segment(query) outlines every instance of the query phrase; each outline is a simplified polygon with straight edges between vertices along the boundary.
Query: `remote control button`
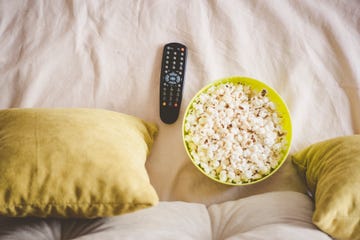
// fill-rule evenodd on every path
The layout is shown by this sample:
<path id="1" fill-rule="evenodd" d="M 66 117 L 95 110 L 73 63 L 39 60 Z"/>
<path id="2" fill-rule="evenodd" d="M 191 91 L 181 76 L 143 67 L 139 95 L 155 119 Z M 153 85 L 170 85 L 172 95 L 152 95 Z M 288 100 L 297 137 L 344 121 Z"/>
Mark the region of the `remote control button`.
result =
<path id="1" fill-rule="evenodd" d="M 166 74 L 164 78 L 165 81 L 170 84 L 177 84 L 181 82 L 181 77 L 175 72 L 171 72 L 167 74 Z"/>

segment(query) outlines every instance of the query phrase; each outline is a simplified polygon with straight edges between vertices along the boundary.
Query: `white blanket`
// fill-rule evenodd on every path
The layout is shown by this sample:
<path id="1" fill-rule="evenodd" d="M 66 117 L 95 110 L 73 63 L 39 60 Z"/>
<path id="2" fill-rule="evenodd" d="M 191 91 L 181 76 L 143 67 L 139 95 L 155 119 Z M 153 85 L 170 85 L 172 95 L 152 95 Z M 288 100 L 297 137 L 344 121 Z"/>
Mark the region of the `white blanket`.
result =
<path id="1" fill-rule="evenodd" d="M 184 109 L 196 92 L 205 85 L 220 78 L 237 75 L 256 78 L 275 88 L 285 100 L 291 112 L 293 125 L 293 140 L 291 154 L 312 143 L 332 137 L 360 133 L 360 5 L 358 0 L 328 1 L 299 0 L 249 1 L 230 0 L 226 1 L 155 0 L 119 1 L 11 1 L 1 0 L 0 5 L 0 108 L 23 107 L 78 107 L 103 108 L 130 114 L 158 124 L 160 130 L 147 164 L 148 172 L 161 200 L 181 200 L 208 204 L 230 200 L 262 192 L 285 190 L 305 192 L 305 188 L 289 161 L 273 176 L 262 183 L 247 187 L 230 187 L 215 183 L 200 173 L 191 163 L 182 144 L 181 126 Z M 180 42 L 188 46 L 188 58 L 183 100 L 180 116 L 177 122 L 171 125 L 162 124 L 159 117 L 159 83 L 162 48 L 164 44 L 173 41 Z"/>

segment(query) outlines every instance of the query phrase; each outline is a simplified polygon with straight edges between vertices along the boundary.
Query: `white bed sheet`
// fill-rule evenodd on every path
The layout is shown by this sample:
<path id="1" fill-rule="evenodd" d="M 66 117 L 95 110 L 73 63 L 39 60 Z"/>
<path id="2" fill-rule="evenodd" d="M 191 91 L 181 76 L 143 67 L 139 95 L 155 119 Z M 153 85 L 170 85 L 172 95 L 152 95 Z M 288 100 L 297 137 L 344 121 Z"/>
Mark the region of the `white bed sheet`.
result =
<path id="1" fill-rule="evenodd" d="M 207 204 L 231 200 L 263 192 L 285 190 L 305 192 L 305 188 L 289 161 L 274 175 L 262 183 L 247 187 L 230 187 L 213 182 L 198 172 L 187 157 L 182 143 L 181 122 L 185 107 L 197 91 L 205 85 L 219 78 L 236 75 L 253 77 L 265 82 L 277 90 L 287 103 L 292 116 L 293 128 L 293 138 L 292 153 L 312 143 L 332 137 L 360 133 L 360 2 L 355 0 L 331 1 L 320 0 L 228 1 L 153 0 L 119 1 L 12 1 L 0 0 L 0 108 L 25 107 L 78 107 L 101 108 L 127 113 L 158 124 L 159 132 L 146 167 L 162 202 L 180 200 Z M 171 125 L 163 124 L 159 118 L 159 82 L 162 48 L 165 43 L 174 41 L 184 43 L 189 49 L 183 100 L 179 121 Z"/>

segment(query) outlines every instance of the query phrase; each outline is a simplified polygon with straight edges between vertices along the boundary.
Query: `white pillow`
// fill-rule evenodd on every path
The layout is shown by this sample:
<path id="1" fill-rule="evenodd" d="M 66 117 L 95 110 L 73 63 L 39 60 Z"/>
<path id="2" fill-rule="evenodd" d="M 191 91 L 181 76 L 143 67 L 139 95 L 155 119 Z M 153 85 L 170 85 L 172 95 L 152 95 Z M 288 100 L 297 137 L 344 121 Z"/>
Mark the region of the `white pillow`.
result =
<path id="1" fill-rule="evenodd" d="M 306 195 L 294 192 L 271 192 L 224 203 L 211 205 L 207 208 L 203 204 L 180 202 L 160 202 L 157 206 L 132 213 L 114 217 L 94 219 L 90 220 L 25 218 L 21 219 L 0 218 L 0 240 L 20 239 L 35 240 L 42 239 L 53 240 L 61 238 L 66 239 L 88 240 L 95 239 L 119 240 L 128 239 L 145 239 L 150 240 L 166 239 L 205 240 L 214 239 L 261 240 L 265 239 L 288 240 L 301 240 L 305 239 L 330 240 L 330 237 L 316 228 L 311 221 L 313 209 L 313 203 Z"/>
<path id="2" fill-rule="evenodd" d="M 91 219 L 74 219 L 70 218 L 66 219 L 40 218 L 14 218 L 0 217 L 0 240 L 18 240 L 22 239 L 31 240 L 36 240 L 43 239 L 50 240 L 65 239 L 88 240 L 124 240 L 131 239 L 136 240 L 140 239 L 153 240 L 160 240 L 164 239 L 168 240 L 175 239 L 187 240 L 202 239 L 207 240 L 211 239 L 211 225 L 210 220 L 206 206 L 201 204 L 180 202 L 161 202 L 153 207 L 114 217 Z"/>
<path id="3" fill-rule="evenodd" d="M 309 197 L 301 193 L 293 192 L 273 192 L 256 195 L 238 200 L 210 206 L 208 210 L 213 227 L 213 239 L 229 239 L 254 240 L 258 239 L 295 240 L 313 239 L 320 240 L 330 240 L 331 238 L 326 234 L 317 229 L 312 223 L 313 204 Z"/>

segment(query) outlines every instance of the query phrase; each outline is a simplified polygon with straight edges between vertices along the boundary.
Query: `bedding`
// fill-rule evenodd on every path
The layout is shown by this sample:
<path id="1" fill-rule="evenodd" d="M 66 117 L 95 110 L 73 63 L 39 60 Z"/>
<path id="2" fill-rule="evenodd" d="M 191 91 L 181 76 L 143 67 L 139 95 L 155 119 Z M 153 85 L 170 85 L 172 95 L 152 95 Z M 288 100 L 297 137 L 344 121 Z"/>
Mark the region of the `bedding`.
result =
<path id="1" fill-rule="evenodd" d="M 259 194 L 288 191 L 303 194 L 307 192 L 307 187 L 290 160 L 291 155 L 310 145 L 327 139 L 360 133 L 360 28 L 360 3 L 356 0 L 236 1 L 184 1 L 180 0 L 94 1 L 41 1 L 0 0 L 0 109 L 19 108 L 75 108 L 104 109 L 131 115 L 158 126 L 158 134 L 145 164 L 150 181 L 160 200 L 159 206 L 180 202 L 203 208 L 238 200 Z M 188 158 L 182 142 L 181 129 L 184 110 L 196 92 L 208 83 L 229 76 L 248 76 L 264 82 L 276 90 L 287 104 L 291 115 L 293 130 L 293 138 L 289 158 L 276 173 L 263 182 L 243 187 L 226 186 L 209 179 L 197 170 Z M 173 124 L 164 124 L 159 117 L 159 83 L 162 48 L 167 42 L 181 42 L 187 46 L 188 53 L 183 96 L 179 119 Z M 24 232 L 32 230 L 26 226 L 27 219 L 14 219 L 12 223 Z M 57 221 L 42 219 L 43 232 L 60 225 Z M 285 224 L 279 230 L 279 234 L 300 231 L 302 224 L 292 229 Z M 12 239 L 21 239 L 10 227 L 1 224 L 1 231 L 14 234 Z M 71 227 L 74 220 L 60 220 Z M 271 233 L 271 229 L 259 228 L 264 233 Z M 304 233 L 303 239 L 314 239 Z M 257 239 L 245 236 L 239 239 Z M 81 231 L 75 227 L 71 231 Z"/>
<path id="2" fill-rule="evenodd" d="M 315 208 L 313 218 L 314 224 L 324 231 L 339 239 L 355 239 L 360 237 L 360 192 L 358 191 L 360 184 L 360 177 L 359 173 L 360 165 L 360 134 L 351 136 L 339 137 L 314 144 L 304 149 L 293 155 L 292 159 L 300 173 L 306 179 L 306 183 L 315 199 Z"/>
<path id="3" fill-rule="evenodd" d="M 75 108 L 67 109 L 14 109 L 0 110 L 0 214 L 13 217 L 25 217 L 29 216 L 44 217 L 82 217 L 91 218 L 117 215 L 156 205 L 158 201 L 158 197 L 150 182 L 144 165 L 151 148 L 157 129 L 154 125 L 131 116 L 111 111 L 96 109 L 79 109 Z"/>
<path id="4" fill-rule="evenodd" d="M 213 204 L 207 207 L 203 204 L 176 201 L 166 202 L 160 202 L 157 206 L 132 213 L 114 217 L 87 220 L 39 219 L 23 219 L 17 220 L 0 218 L 0 239 L 5 240 L 21 239 L 34 240 L 40 240 L 75 239 L 79 240 L 104 239 L 110 240 L 125 239 L 183 239 L 187 240 L 196 239 L 202 240 L 217 239 L 226 239 L 257 240 L 268 239 L 271 232 L 271 239 L 288 240 L 290 235 L 292 240 L 314 239 L 319 240 L 332 240 L 328 235 L 320 231 L 311 223 L 312 202 L 305 194 L 287 191 L 283 192 L 279 191 L 261 194 L 233 201 L 217 204 Z"/>

